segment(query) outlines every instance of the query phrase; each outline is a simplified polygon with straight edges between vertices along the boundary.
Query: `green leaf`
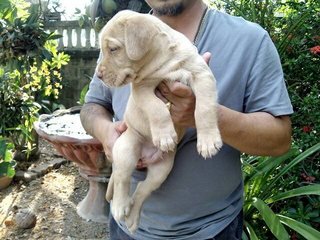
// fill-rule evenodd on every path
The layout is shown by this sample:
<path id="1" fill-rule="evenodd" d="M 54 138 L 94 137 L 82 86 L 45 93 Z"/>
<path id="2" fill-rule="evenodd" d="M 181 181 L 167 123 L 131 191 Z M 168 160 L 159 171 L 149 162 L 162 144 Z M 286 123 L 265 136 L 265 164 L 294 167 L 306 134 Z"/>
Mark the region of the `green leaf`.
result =
<path id="1" fill-rule="evenodd" d="M 11 2 L 8 0 L 3 0 L 1 1 L 0 2 L 0 8 L 2 9 L 11 8 L 12 6 L 11 7 Z"/>
<path id="2" fill-rule="evenodd" d="M 256 207 L 268 227 L 275 237 L 280 240 L 289 240 L 290 238 L 286 230 L 282 224 L 281 225 L 280 220 L 277 216 L 266 203 L 264 203 L 261 199 L 255 198 L 254 198 L 252 203 L 254 207 Z"/>
<path id="3" fill-rule="evenodd" d="M 42 54 L 45 58 L 46 59 L 50 60 L 52 57 L 51 53 L 47 50 L 45 49 L 43 49 L 42 52 Z"/>
<path id="4" fill-rule="evenodd" d="M 7 172 L 7 176 L 11 178 L 14 177 L 15 173 L 15 169 L 10 167 L 11 168 L 8 168 Z"/>
<path id="5" fill-rule="evenodd" d="M 85 103 L 85 96 L 89 88 L 89 84 L 86 84 L 82 89 L 80 93 L 79 103 L 82 105 Z"/>
<path id="6" fill-rule="evenodd" d="M 271 186 L 274 184 L 285 174 L 292 168 L 297 164 L 299 163 L 311 155 L 319 151 L 320 149 L 320 143 L 318 143 L 300 154 L 295 158 L 281 170 L 277 176 L 270 182 L 269 186 Z M 268 190 L 270 190 L 269 188 Z"/>
<path id="7" fill-rule="evenodd" d="M 15 161 L 11 161 L 13 162 L 1 162 L 0 165 L 0 176 L 4 176 L 13 177 L 15 174 L 15 168 L 14 170 L 15 165 Z"/>
<path id="8" fill-rule="evenodd" d="M 83 26 L 85 22 L 84 18 L 82 16 L 78 21 L 80 27 L 84 27 Z"/>
<path id="9" fill-rule="evenodd" d="M 286 225 L 290 228 L 294 230 L 300 234 L 305 238 L 308 240 L 319 240 L 320 238 L 320 232 L 313 228 L 303 223 L 297 221 L 293 219 L 286 216 L 280 215 L 278 214 L 277 216 L 279 217 L 281 222 Z"/>
<path id="10" fill-rule="evenodd" d="M 245 232 L 244 230 L 242 233 L 242 240 L 249 240 L 249 239 L 246 233 Z"/>
<path id="11" fill-rule="evenodd" d="M 12 151 L 7 148 L 6 152 L 5 153 L 4 160 L 7 161 L 11 161 L 13 159 L 13 155 Z"/>
<path id="12" fill-rule="evenodd" d="M 264 174 L 268 175 L 274 171 L 275 171 L 277 167 L 279 167 L 280 164 L 293 157 L 297 155 L 297 149 L 295 148 L 293 148 L 285 154 L 281 156 L 277 157 L 271 157 L 266 159 L 257 165 L 256 169 L 255 167 L 256 174 L 253 175 L 252 178 L 259 174 Z M 266 174 L 267 173 L 269 174 Z"/>
<path id="13" fill-rule="evenodd" d="M 281 200 L 297 196 L 306 195 L 320 195 L 320 184 L 314 184 L 312 185 L 304 186 L 281 193 L 277 194 L 277 195 L 270 198 L 271 199 L 266 200 L 266 202 L 271 203 Z"/>
<path id="14" fill-rule="evenodd" d="M 75 14 L 80 14 L 81 12 L 82 11 L 78 8 L 75 8 Z"/>
<path id="15" fill-rule="evenodd" d="M 6 149 L 7 148 L 6 145 L 6 141 L 4 139 L 0 139 L 0 159 L 5 159 Z"/>
<path id="16" fill-rule="evenodd" d="M 244 224 L 246 228 L 248 233 L 249 233 L 249 239 L 252 240 L 259 240 L 254 230 L 251 225 L 247 222 L 245 220 L 245 224 Z"/>
<path id="17" fill-rule="evenodd" d="M 51 33 L 48 37 L 47 40 L 54 40 L 64 37 L 60 34 Z"/>

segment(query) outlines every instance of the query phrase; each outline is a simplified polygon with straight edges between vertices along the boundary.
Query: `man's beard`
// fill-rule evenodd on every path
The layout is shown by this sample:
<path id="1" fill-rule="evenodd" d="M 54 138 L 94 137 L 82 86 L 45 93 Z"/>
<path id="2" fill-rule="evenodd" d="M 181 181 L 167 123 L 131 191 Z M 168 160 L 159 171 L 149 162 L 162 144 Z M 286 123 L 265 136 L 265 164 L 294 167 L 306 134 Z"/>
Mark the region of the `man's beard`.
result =
<path id="1" fill-rule="evenodd" d="M 165 6 L 161 8 L 155 9 L 153 9 L 154 13 L 159 16 L 176 16 L 182 13 L 184 9 L 184 7 L 182 3 L 178 3 L 178 4 L 171 6 Z"/>

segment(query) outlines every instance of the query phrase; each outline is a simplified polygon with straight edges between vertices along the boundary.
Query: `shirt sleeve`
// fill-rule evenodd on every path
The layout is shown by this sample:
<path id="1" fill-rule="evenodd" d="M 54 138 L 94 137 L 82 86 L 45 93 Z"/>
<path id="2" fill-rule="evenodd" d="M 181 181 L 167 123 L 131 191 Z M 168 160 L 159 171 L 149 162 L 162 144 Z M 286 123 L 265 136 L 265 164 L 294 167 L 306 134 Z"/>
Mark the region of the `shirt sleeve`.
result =
<path id="1" fill-rule="evenodd" d="M 107 109 L 113 114 L 112 101 L 112 94 L 111 89 L 106 86 L 95 74 L 92 79 L 89 86 L 89 89 L 85 97 L 85 103 L 95 103 L 101 105 Z"/>
<path id="2" fill-rule="evenodd" d="M 284 79 L 283 71 L 278 53 L 271 39 L 266 32 L 262 40 L 260 46 L 250 73 L 249 79 L 247 83 L 247 88 L 244 101 L 244 112 L 267 112 L 275 116 L 288 115 L 292 114 L 293 110 Z"/>

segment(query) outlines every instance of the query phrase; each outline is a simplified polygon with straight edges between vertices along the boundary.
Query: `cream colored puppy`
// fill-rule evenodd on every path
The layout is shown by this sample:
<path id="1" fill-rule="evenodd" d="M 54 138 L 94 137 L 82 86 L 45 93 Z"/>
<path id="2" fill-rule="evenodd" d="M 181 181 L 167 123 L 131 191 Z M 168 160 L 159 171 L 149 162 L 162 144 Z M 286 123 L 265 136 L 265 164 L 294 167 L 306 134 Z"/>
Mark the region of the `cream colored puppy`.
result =
<path id="1" fill-rule="evenodd" d="M 102 58 L 97 67 L 97 74 L 105 84 L 111 87 L 118 87 L 131 83 L 131 91 L 124 118 L 128 128 L 116 141 L 113 148 L 113 170 L 106 197 L 108 201 L 112 200 L 111 209 L 113 216 L 116 221 L 124 220 L 129 230 L 133 232 L 138 227 L 141 207 L 144 201 L 154 190 L 158 188 L 167 177 L 172 168 L 177 145 L 184 133 L 184 129 L 180 128 L 172 122 L 169 110 L 164 102 L 155 95 L 155 90 L 161 81 L 180 81 L 190 86 L 196 96 L 195 117 L 197 132 L 197 150 L 205 159 L 217 153 L 222 144 L 217 122 L 216 105 L 216 93 L 215 78 L 203 58 L 199 55 L 195 46 L 182 34 L 174 30 L 154 16 L 125 10 L 118 13 L 106 24 L 101 33 L 101 40 Z M 139 184 L 130 198 L 130 178 L 141 155 L 142 145 L 151 143 L 158 148 L 162 159 L 149 165 L 146 179 Z"/>

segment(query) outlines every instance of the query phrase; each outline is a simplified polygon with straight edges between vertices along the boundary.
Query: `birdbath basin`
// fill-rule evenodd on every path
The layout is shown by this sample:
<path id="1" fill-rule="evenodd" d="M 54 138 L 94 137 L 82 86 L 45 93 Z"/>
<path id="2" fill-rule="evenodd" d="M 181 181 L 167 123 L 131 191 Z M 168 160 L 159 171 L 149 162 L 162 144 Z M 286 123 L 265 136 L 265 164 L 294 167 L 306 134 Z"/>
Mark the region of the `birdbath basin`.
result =
<path id="1" fill-rule="evenodd" d="M 80 108 L 72 108 L 67 110 L 57 111 L 50 115 L 44 114 L 40 116 L 38 121 L 34 125 L 34 127 L 39 136 L 46 140 L 53 145 L 55 149 L 67 159 L 76 163 L 78 167 L 80 175 L 84 178 L 89 181 L 89 189 L 85 197 L 77 206 L 77 212 L 83 219 L 104 223 L 108 222 L 109 209 L 109 205 L 105 198 L 107 186 L 111 173 L 111 165 L 106 158 L 101 143 L 86 133 L 81 124 L 80 119 Z"/>

